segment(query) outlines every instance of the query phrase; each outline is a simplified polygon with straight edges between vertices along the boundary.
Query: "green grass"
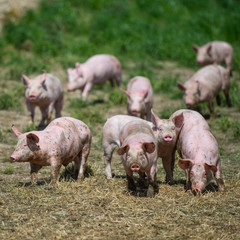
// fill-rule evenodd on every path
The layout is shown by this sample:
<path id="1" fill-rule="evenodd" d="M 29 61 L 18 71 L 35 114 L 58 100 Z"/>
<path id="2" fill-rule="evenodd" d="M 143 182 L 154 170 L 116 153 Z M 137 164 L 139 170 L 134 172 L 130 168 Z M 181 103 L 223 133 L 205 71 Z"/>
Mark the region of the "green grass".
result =
<path id="1" fill-rule="evenodd" d="M 5 169 L 3 173 L 7 175 L 11 175 L 14 174 L 14 169 L 12 165 L 8 165 Z"/>

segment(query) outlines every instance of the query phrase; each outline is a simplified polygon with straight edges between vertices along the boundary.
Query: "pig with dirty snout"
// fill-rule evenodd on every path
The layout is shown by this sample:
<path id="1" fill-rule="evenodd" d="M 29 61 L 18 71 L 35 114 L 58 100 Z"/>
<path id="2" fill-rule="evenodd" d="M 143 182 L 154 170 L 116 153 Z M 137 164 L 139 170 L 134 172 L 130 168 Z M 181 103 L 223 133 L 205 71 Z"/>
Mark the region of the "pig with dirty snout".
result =
<path id="1" fill-rule="evenodd" d="M 91 141 L 91 132 L 87 125 L 81 121 L 70 117 L 64 117 L 53 120 L 43 131 L 33 131 L 25 133 L 21 133 L 14 125 L 12 129 L 18 139 L 18 142 L 15 150 L 11 156 L 12 162 L 29 162 L 31 170 L 31 181 L 35 183 L 38 171 L 44 166 L 51 165 L 51 184 L 55 185 L 62 165 L 66 166 L 73 161 L 75 162 L 74 175 L 74 179 L 83 179 L 87 159 L 90 151 Z"/>
<path id="2" fill-rule="evenodd" d="M 35 111 L 35 107 L 38 106 L 41 111 L 42 117 L 41 121 L 39 125 L 40 128 L 44 127 L 46 123 L 50 124 L 52 112 L 55 107 L 56 118 L 61 117 L 61 112 L 63 105 L 64 92 L 60 81 L 57 77 L 51 74 L 43 73 L 43 74 L 31 79 L 22 73 L 22 81 L 25 87 L 25 95 L 26 105 L 29 113 L 30 119 L 30 123 L 32 124 L 34 120 Z"/>
<path id="3" fill-rule="evenodd" d="M 224 92 L 228 106 L 231 107 L 231 102 L 229 97 L 230 79 L 230 74 L 229 70 L 217 65 L 211 65 L 204 67 L 199 70 L 187 81 L 184 84 L 178 83 L 178 87 L 184 94 L 183 98 L 186 105 L 188 109 L 193 109 L 195 105 L 204 102 L 208 102 L 210 113 L 210 119 L 215 119 L 214 106 L 214 99 L 216 96 L 218 104 L 220 104 L 220 99 L 219 94 L 222 89 Z"/>
<path id="4" fill-rule="evenodd" d="M 161 157 L 162 159 L 163 166 L 166 173 L 166 182 L 170 184 L 170 185 L 174 184 L 173 174 L 175 161 L 175 150 L 178 137 L 179 133 L 180 132 L 183 125 L 184 119 L 184 117 L 182 113 L 177 114 L 173 117 L 170 119 L 160 119 L 152 110 L 152 113 L 153 131 L 158 144 L 158 157 Z"/>
<path id="5" fill-rule="evenodd" d="M 146 173 L 148 177 L 148 184 L 147 197 L 153 197 L 154 193 L 158 191 L 157 178 L 156 180 L 157 170 L 157 143 L 153 132 L 150 126 L 142 121 L 136 120 L 128 123 L 123 127 L 120 134 L 120 138 L 121 146 L 117 152 L 121 157 L 126 173 L 128 182 L 128 189 L 135 191 L 136 187 L 134 182 L 133 173 L 136 172 L 139 174 L 140 182 L 144 184 L 145 174 Z"/>
<path id="6" fill-rule="evenodd" d="M 227 68 L 227 69 L 231 70 L 231 66 L 233 57 L 233 50 L 232 46 L 228 43 L 220 41 L 214 41 L 206 44 L 200 47 L 199 47 L 195 45 L 192 46 L 194 51 L 197 53 L 196 59 L 197 61 L 202 67 L 211 64 L 225 64 Z"/>
<path id="7" fill-rule="evenodd" d="M 179 139 L 177 143 L 177 150 L 180 156 L 178 163 L 180 168 L 184 170 L 186 175 L 186 187 L 188 191 L 191 191 L 195 194 L 202 193 L 211 180 L 213 174 L 217 183 L 219 190 L 220 191 L 224 190 L 224 183 L 222 177 L 221 168 L 221 164 L 219 152 L 218 145 L 216 140 L 212 134 L 208 125 L 204 118 L 198 112 L 190 110 L 182 110 L 175 111 L 170 118 L 173 118 L 183 112 L 184 118 L 184 124 L 179 135 Z"/>
<path id="8" fill-rule="evenodd" d="M 100 55 L 95 55 L 91 57 L 85 62 L 81 64 L 76 62 L 75 68 L 68 68 L 67 73 L 68 71 L 68 77 L 69 81 L 68 86 L 68 92 L 74 91 L 78 89 L 82 91 L 82 96 L 83 100 L 86 100 L 94 84 L 98 84 L 96 85 L 103 84 L 109 80 L 113 88 L 114 84 L 114 79 L 119 87 L 121 84 L 121 65 L 118 59 L 114 56 L 106 54 L 98 54 Z"/>
<path id="9" fill-rule="evenodd" d="M 136 76 L 130 80 L 127 86 L 127 90 L 120 89 L 127 95 L 127 111 L 129 115 L 134 116 L 139 116 L 139 114 L 142 119 L 146 116 L 146 120 L 151 121 L 151 109 L 153 105 L 153 90 L 150 82 L 149 79 L 141 76 Z"/>

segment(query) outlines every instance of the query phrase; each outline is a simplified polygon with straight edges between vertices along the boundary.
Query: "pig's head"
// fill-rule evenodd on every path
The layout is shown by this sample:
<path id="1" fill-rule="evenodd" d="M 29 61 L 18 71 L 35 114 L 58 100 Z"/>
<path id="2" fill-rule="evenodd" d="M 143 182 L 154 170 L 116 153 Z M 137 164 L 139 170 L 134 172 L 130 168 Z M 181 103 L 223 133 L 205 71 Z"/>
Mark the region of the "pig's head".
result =
<path id="1" fill-rule="evenodd" d="M 28 78 L 26 75 L 22 74 L 22 81 L 25 86 L 25 97 L 31 102 L 37 102 L 42 99 L 46 98 L 47 93 L 47 89 L 45 84 L 46 78 L 46 73 L 43 73 L 40 78 L 32 79 Z"/>
<path id="2" fill-rule="evenodd" d="M 202 66 L 202 67 L 213 63 L 211 52 L 212 48 L 212 45 L 210 44 L 205 45 L 207 46 L 199 47 L 195 45 L 192 46 L 193 50 L 197 53 L 196 59 L 199 65 Z"/>
<path id="3" fill-rule="evenodd" d="M 81 89 L 82 90 L 85 84 L 85 80 L 83 75 L 82 66 L 80 63 L 76 63 L 76 67 L 74 68 L 68 68 L 67 73 L 68 71 L 68 78 L 69 82 L 68 83 L 68 87 L 67 89 L 69 92 L 77 90 L 77 89 Z"/>
<path id="4" fill-rule="evenodd" d="M 196 104 L 200 102 L 199 101 L 201 94 L 199 81 L 195 80 L 197 81 L 190 82 L 192 83 L 187 86 L 185 86 L 180 83 L 178 83 L 178 87 L 184 94 L 183 98 L 184 102 L 186 105 L 188 109 L 193 109 Z"/>
<path id="5" fill-rule="evenodd" d="M 194 194 L 201 193 L 203 192 L 205 188 L 209 183 L 212 177 L 212 172 L 216 172 L 217 171 L 217 167 L 214 165 L 210 165 L 206 163 L 201 164 L 197 163 L 196 162 L 195 160 L 187 159 L 179 159 L 178 163 L 180 168 L 184 170 L 184 171 L 188 171 L 188 174 L 190 174 L 191 188 L 191 189 Z"/>
<path id="6" fill-rule="evenodd" d="M 149 89 L 146 89 L 139 92 L 132 92 L 121 89 L 121 91 L 125 93 L 127 96 L 127 100 L 128 110 L 133 116 L 137 116 L 141 113 L 146 112 L 146 98 L 148 94 Z"/>
<path id="7" fill-rule="evenodd" d="M 130 145 L 124 145 L 120 148 L 118 149 L 117 153 L 122 156 L 123 155 L 125 154 L 126 165 L 131 171 L 135 172 L 144 171 L 147 167 L 149 163 L 149 161 L 147 153 L 153 153 L 155 150 L 155 144 L 152 142 L 146 142 L 142 143 L 138 143 Z"/>
<path id="8" fill-rule="evenodd" d="M 177 138 L 180 131 L 183 125 L 184 119 L 183 113 L 180 114 L 174 117 L 172 120 L 168 119 L 160 119 L 152 110 L 152 114 L 153 130 L 155 135 L 157 139 L 158 143 L 171 145 L 176 143 Z"/>
<path id="9" fill-rule="evenodd" d="M 23 134 L 19 131 L 17 129 L 13 124 L 12 129 L 12 130 L 18 138 L 18 142 L 15 150 L 11 156 L 9 157 L 11 158 L 13 162 L 28 162 L 35 158 L 36 152 L 36 151 L 40 150 L 40 148 L 38 144 L 39 140 L 38 136 L 35 134 L 31 132 Z"/>

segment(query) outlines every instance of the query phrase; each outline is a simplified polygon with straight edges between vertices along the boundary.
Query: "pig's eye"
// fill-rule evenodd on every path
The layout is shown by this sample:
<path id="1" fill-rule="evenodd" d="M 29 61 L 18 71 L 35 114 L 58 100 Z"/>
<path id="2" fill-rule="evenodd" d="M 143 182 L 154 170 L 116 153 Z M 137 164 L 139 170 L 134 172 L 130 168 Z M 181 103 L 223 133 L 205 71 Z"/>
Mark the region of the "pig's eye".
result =
<path id="1" fill-rule="evenodd" d="M 158 128 L 159 132 L 160 131 L 164 130 L 162 128 Z"/>

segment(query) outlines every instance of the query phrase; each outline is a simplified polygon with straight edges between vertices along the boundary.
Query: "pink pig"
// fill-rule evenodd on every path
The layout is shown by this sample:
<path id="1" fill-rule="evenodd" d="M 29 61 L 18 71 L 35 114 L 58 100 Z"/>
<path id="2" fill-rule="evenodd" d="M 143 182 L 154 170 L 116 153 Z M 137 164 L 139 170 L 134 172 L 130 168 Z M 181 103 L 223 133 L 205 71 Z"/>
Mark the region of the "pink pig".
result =
<path id="1" fill-rule="evenodd" d="M 214 109 L 214 98 L 217 97 L 218 104 L 220 102 L 219 93 L 222 89 L 226 97 L 227 102 L 228 106 L 231 106 L 231 102 L 229 98 L 230 76 L 230 71 L 220 66 L 214 65 L 209 65 L 204 67 L 199 70 L 187 81 L 183 85 L 178 82 L 178 88 L 184 92 L 184 101 L 186 105 L 189 109 L 193 109 L 193 107 L 199 103 L 208 102 L 210 113 L 210 117 L 212 120 L 215 116 Z"/>
<path id="2" fill-rule="evenodd" d="M 157 143 L 153 132 L 151 128 L 148 124 L 138 120 L 127 123 L 124 127 L 123 127 L 120 134 L 121 146 L 117 151 L 119 155 L 121 155 L 122 162 L 124 166 L 126 172 L 128 183 L 128 189 L 135 191 L 136 189 L 133 176 L 133 172 L 138 172 L 141 182 L 144 183 L 145 173 L 147 174 L 148 178 L 148 186 L 147 197 L 154 197 L 154 192 L 158 191 L 157 181 L 156 177 L 157 173 Z"/>
<path id="3" fill-rule="evenodd" d="M 47 120 L 47 125 L 51 120 L 51 115 L 54 107 L 56 112 L 56 118 L 61 117 L 61 112 L 63 105 L 63 98 L 64 92 L 60 81 L 55 75 L 49 74 L 44 73 L 32 79 L 28 78 L 26 75 L 22 74 L 22 81 L 26 88 L 25 93 L 25 97 L 27 108 L 29 112 L 30 118 L 30 122 L 33 123 L 34 117 L 35 108 L 37 105 L 40 109 L 42 114 L 42 118 L 39 127 L 45 126 L 45 120 Z"/>
<path id="4" fill-rule="evenodd" d="M 183 113 L 184 117 L 184 124 L 179 135 L 179 139 L 177 145 L 177 150 L 181 158 L 180 158 L 178 163 L 181 169 L 185 170 L 186 178 L 186 184 L 187 190 L 191 190 L 194 194 L 198 193 L 203 192 L 205 188 L 209 183 L 212 177 L 212 173 L 213 173 L 217 183 L 220 191 L 224 189 L 224 183 L 222 179 L 221 172 L 221 165 L 220 158 L 217 141 L 212 134 L 206 121 L 198 112 L 190 110 L 179 110 L 172 114 L 170 119 L 175 117 L 177 115 Z"/>
<path id="5" fill-rule="evenodd" d="M 33 131 L 25 133 L 19 132 L 15 126 L 12 126 L 12 130 L 18 138 L 18 142 L 15 150 L 11 156 L 12 162 L 30 162 L 31 172 L 31 181 L 34 182 L 37 178 L 37 172 L 44 166 L 51 165 L 52 170 L 51 173 L 51 181 L 52 185 L 55 185 L 60 169 L 62 165 L 67 166 L 70 162 L 75 161 L 75 166 L 74 171 L 75 179 L 79 178 L 83 179 L 84 176 L 85 166 L 89 153 L 91 144 L 91 134 L 88 126 L 81 121 L 70 117 L 64 117 L 53 120 L 43 131 Z"/>
<path id="6" fill-rule="evenodd" d="M 100 55 L 95 55 L 91 57 L 85 62 L 81 64 L 76 62 L 76 68 L 73 69 L 71 68 L 68 69 L 68 76 L 69 80 L 68 87 L 68 91 L 74 91 L 78 89 L 82 90 L 82 97 L 85 101 L 94 84 L 102 84 L 109 80 L 113 88 L 113 84 L 114 86 L 113 80 L 116 80 L 118 86 L 122 85 L 121 84 L 121 65 L 118 59 L 111 55 L 104 54 Z"/>
<path id="7" fill-rule="evenodd" d="M 196 58 L 198 63 L 202 66 L 208 65 L 211 64 L 225 64 L 228 69 L 231 70 L 231 65 L 233 57 L 233 50 L 232 46 L 228 43 L 219 41 L 214 41 L 206 44 L 200 47 L 199 47 L 195 45 L 192 46 L 195 52 L 196 51 L 197 52 L 197 56 Z"/>
<path id="8" fill-rule="evenodd" d="M 127 90 L 123 90 L 121 89 L 127 96 L 127 110 L 129 115 L 134 116 L 138 116 L 140 113 L 140 117 L 143 118 L 146 116 L 146 118 L 149 122 L 151 119 L 151 109 L 153 105 L 153 90 L 150 82 L 147 78 L 140 76 L 136 76 L 130 80 L 127 86 Z"/>

